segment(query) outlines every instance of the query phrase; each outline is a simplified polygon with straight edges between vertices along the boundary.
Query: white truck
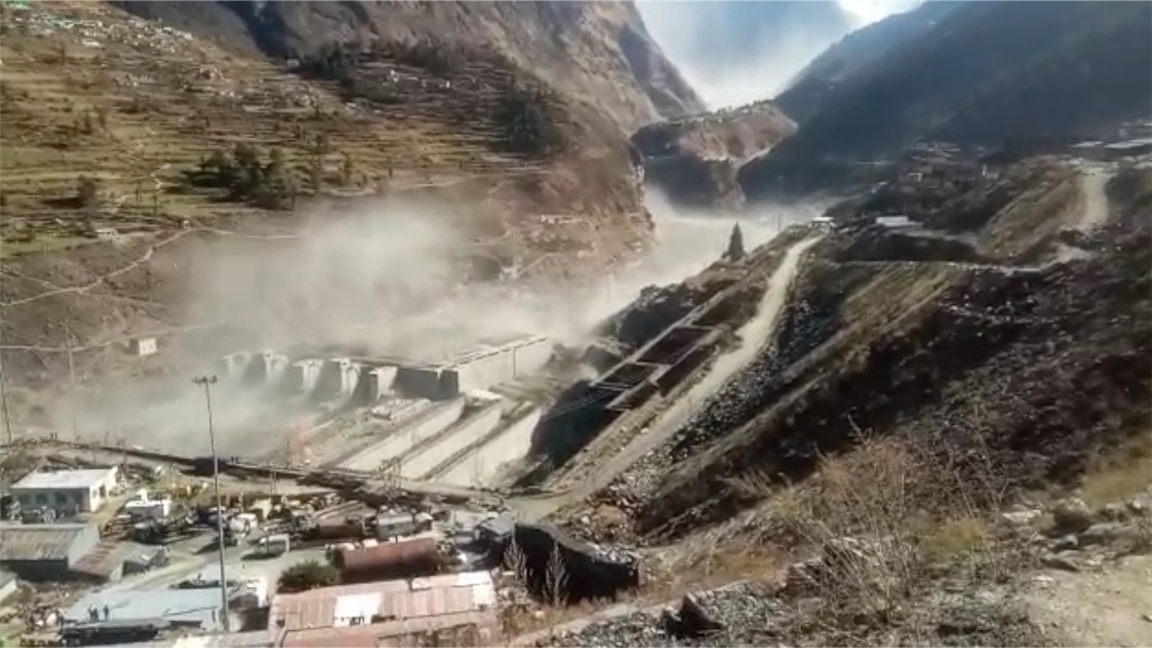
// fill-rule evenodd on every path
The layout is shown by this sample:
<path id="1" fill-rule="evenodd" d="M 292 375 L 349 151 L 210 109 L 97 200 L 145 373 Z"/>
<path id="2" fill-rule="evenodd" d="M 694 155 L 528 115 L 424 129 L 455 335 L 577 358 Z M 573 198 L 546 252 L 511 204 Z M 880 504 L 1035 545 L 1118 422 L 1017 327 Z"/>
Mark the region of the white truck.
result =
<path id="1" fill-rule="evenodd" d="M 262 537 L 259 542 L 260 553 L 264 556 L 269 557 L 273 557 L 282 555 L 290 550 L 291 544 L 290 535 L 282 533 Z"/>

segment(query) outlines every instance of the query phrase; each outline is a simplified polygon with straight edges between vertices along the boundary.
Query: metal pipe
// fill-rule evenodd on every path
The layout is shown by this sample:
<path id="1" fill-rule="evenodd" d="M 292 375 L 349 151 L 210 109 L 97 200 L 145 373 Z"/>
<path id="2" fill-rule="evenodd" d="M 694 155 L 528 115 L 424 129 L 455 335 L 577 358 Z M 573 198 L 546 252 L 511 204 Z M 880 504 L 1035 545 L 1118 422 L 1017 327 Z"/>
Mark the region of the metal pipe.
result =
<path id="1" fill-rule="evenodd" d="M 219 458 L 216 447 L 210 392 L 210 387 L 218 381 L 216 375 L 193 378 L 193 383 L 204 386 L 208 421 L 208 429 L 213 466 L 213 485 L 216 510 L 218 542 L 221 602 L 222 608 L 222 625 L 225 632 L 230 631 L 228 598 L 225 565 L 226 558 L 224 526 L 224 513 L 220 494 L 219 479 Z"/>

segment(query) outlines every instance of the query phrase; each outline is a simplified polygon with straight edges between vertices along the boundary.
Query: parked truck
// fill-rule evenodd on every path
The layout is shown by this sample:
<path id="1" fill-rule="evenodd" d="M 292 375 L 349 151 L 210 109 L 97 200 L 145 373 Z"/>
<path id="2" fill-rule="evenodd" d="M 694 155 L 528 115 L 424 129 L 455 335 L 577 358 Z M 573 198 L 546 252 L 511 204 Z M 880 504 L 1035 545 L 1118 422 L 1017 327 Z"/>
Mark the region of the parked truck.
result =
<path id="1" fill-rule="evenodd" d="M 259 555 L 266 557 L 274 557 L 282 555 L 290 550 L 291 546 L 291 537 L 286 533 L 281 533 L 262 537 L 258 544 Z"/>

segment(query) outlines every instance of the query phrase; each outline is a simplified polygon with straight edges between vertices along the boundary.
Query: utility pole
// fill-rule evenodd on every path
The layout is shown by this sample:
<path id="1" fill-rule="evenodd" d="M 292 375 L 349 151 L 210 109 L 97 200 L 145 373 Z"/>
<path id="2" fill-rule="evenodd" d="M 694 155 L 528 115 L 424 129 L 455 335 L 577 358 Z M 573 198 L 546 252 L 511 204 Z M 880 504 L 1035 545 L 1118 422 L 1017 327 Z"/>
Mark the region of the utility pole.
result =
<path id="1" fill-rule="evenodd" d="M 12 444 L 14 440 L 11 424 L 11 418 L 7 396 L 6 387 L 6 379 L 1 365 L 0 367 L 0 405 L 2 405 L 7 443 Z"/>
<path id="2" fill-rule="evenodd" d="M 782 233 L 783 208 L 783 196 L 782 192 L 783 176 L 777 176 L 777 194 L 778 198 L 777 211 L 777 234 Z"/>
<path id="3" fill-rule="evenodd" d="M 224 513 L 221 501 L 219 482 L 219 459 L 216 447 L 211 402 L 211 386 L 217 382 L 217 376 L 211 375 L 193 378 L 192 382 L 204 388 L 206 403 L 209 439 L 213 465 L 213 482 L 218 538 L 220 585 L 222 612 L 222 625 L 225 632 L 229 632 L 228 596 L 225 569 L 225 550 Z"/>
<path id="4" fill-rule="evenodd" d="M 69 320 L 71 313 L 69 312 L 64 322 L 65 332 L 65 342 L 67 353 L 70 381 L 71 394 L 70 403 L 73 440 L 78 442 L 79 438 L 76 411 L 76 400 L 77 396 L 75 370 L 71 330 Z"/>

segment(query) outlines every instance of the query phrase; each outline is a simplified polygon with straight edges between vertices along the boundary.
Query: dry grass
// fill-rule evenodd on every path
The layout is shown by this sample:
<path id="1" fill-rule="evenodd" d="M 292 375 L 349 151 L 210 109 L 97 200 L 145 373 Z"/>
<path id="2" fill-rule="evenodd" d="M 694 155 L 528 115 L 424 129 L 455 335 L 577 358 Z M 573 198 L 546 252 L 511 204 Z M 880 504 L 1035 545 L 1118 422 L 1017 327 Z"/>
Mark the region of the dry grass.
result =
<path id="1" fill-rule="evenodd" d="M 806 592 L 819 608 L 804 615 L 820 627 L 808 629 L 837 642 L 864 642 L 864 637 L 855 633 L 863 628 L 898 627 L 915 632 L 913 618 L 923 613 L 922 597 L 929 591 L 936 576 L 961 565 L 998 581 L 1009 566 L 998 553 L 991 515 L 996 497 L 983 492 L 980 482 L 961 481 L 945 460 L 926 457 L 894 439 L 863 438 L 855 451 L 824 458 L 817 473 L 802 484 L 783 488 L 763 476 L 742 477 L 731 482 L 742 494 L 765 501 L 756 514 L 761 544 L 785 547 L 798 556 L 815 556 L 821 559 L 789 572 L 790 592 Z M 768 575 L 749 572 L 744 578 Z"/>
<path id="2" fill-rule="evenodd" d="M 1096 506 L 1112 503 L 1123 502 L 1140 493 L 1152 486 L 1152 428 L 1144 433 L 1134 437 L 1105 455 L 1097 457 L 1089 467 L 1081 482 L 1082 497 L 1087 504 Z"/>
<path id="3" fill-rule="evenodd" d="M 570 605 L 567 600 L 568 574 L 558 546 L 549 555 L 543 580 L 543 602 L 533 602 L 523 590 L 518 601 L 502 606 L 500 615 L 501 633 L 506 640 L 541 631 L 566 622 L 587 617 L 606 606 L 605 602 L 585 601 Z M 526 553 L 513 538 L 504 553 L 503 566 L 525 590 L 533 579 Z"/>

